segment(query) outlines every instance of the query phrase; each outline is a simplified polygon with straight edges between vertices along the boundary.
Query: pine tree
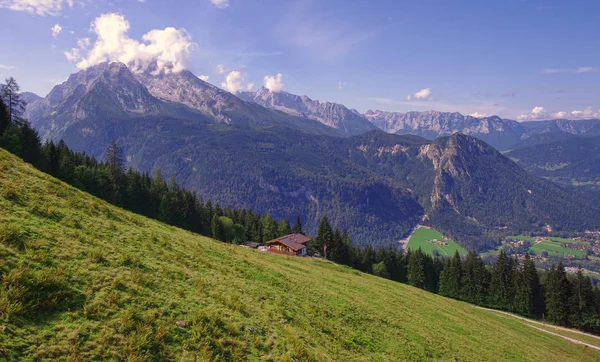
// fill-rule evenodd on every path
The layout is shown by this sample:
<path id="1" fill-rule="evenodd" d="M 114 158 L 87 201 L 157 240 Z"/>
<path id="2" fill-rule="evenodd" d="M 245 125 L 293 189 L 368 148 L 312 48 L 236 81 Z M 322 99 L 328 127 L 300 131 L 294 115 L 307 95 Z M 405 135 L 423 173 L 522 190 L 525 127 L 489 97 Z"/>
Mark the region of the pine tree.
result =
<path id="1" fill-rule="evenodd" d="M 283 236 L 288 235 L 292 233 L 290 225 L 288 220 L 286 218 L 285 220 L 281 220 L 278 224 L 278 236 Z"/>
<path id="2" fill-rule="evenodd" d="M 321 220 L 318 228 L 317 237 L 313 239 L 310 243 L 311 252 L 317 252 L 322 255 L 324 251 L 324 245 L 330 247 L 332 242 L 333 236 L 333 231 L 329 223 L 327 216 L 324 216 Z"/>
<path id="3" fill-rule="evenodd" d="M 292 229 L 292 233 L 295 233 L 304 234 L 303 230 L 302 229 L 302 225 L 301 221 L 300 216 L 297 216 L 296 219 L 295 223 Z"/>
<path id="4" fill-rule="evenodd" d="M 10 122 L 14 124 L 18 124 L 22 121 L 21 117 L 25 111 L 27 103 L 21 98 L 20 93 L 20 87 L 16 81 L 13 77 L 8 77 L 10 78 L 5 79 L 5 83 L 2 87 L 0 94 L 8 110 L 9 118 Z"/>
<path id="5" fill-rule="evenodd" d="M 8 110 L 2 98 L 0 98 L 0 136 L 2 136 L 8 127 L 10 123 L 10 120 Z"/>
<path id="6" fill-rule="evenodd" d="M 409 285 L 424 289 L 425 287 L 425 275 L 424 254 L 420 248 L 416 251 L 409 251 L 407 255 L 408 255 L 407 277 Z"/>
<path id="7" fill-rule="evenodd" d="M 351 243 L 351 241 L 347 231 L 344 230 L 341 235 L 341 242 L 338 247 L 338 249 L 335 256 L 338 263 L 349 266 L 354 267 L 354 249 Z"/>
<path id="8" fill-rule="evenodd" d="M 576 277 L 573 282 L 572 293 L 570 303 L 571 310 L 569 319 L 570 323 L 573 327 L 591 331 L 598 329 L 598 316 L 595 311 L 594 306 L 594 297 L 592 284 L 590 278 L 584 276 L 581 267 L 577 271 Z"/>
<path id="9" fill-rule="evenodd" d="M 263 239 L 262 242 L 266 242 L 278 238 L 278 229 L 277 224 L 270 214 L 265 214 L 261 219 L 261 223 Z"/>
<path id="10" fill-rule="evenodd" d="M 216 240 L 223 241 L 225 241 L 225 235 L 222 223 L 217 213 L 214 213 L 212 219 L 211 223 L 212 229 L 212 238 Z"/>
<path id="11" fill-rule="evenodd" d="M 118 173 L 122 172 L 124 168 L 124 164 L 123 151 L 121 147 L 115 142 L 117 141 L 112 141 L 107 148 L 105 158 L 108 165 L 113 172 Z"/>
<path id="12" fill-rule="evenodd" d="M 533 261 L 527 252 L 522 268 L 518 272 L 516 276 L 515 285 L 516 294 L 515 295 L 515 311 L 521 314 L 535 317 L 540 316 L 543 311 L 543 299 L 542 290 L 538 274 Z"/>
<path id="13" fill-rule="evenodd" d="M 571 286 L 563 266 L 562 261 L 556 268 L 553 264 L 547 274 L 545 286 L 546 316 L 549 320 L 559 325 L 566 326 L 568 325 L 569 317 L 569 305 L 571 290 Z"/>
<path id="14" fill-rule="evenodd" d="M 514 294 L 513 293 L 514 287 L 513 283 L 514 269 L 516 265 L 514 260 L 508 257 L 504 251 L 502 250 L 495 265 L 493 266 L 489 292 L 490 302 L 494 308 L 509 310 L 512 308 Z"/>
<path id="15" fill-rule="evenodd" d="M 439 278 L 439 294 L 452 298 L 457 299 L 461 298 L 462 280 L 462 261 L 457 250 L 451 260 L 446 260 L 445 262 Z"/>

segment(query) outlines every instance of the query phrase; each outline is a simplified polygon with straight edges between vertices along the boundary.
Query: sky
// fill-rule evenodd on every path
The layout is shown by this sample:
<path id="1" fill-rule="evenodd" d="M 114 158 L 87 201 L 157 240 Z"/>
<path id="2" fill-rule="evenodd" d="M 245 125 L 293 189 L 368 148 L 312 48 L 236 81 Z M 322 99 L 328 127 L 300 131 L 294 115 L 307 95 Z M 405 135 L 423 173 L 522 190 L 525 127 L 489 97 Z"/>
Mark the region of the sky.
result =
<path id="1" fill-rule="evenodd" d="M 313 99 L 342 103 L 363 112 L 372 109 L 401 112 L 430 110 L 459 112 L 479 116 L 498 115 L 505 118 L 528 120 L 556 118 L 586 119 L 600 116 L 600 1 L 592 0 L 105 0 L 0 0 L 0 79 L 13 75 L 24 89 L 43 96 L 73 73 L 104 61 L 122 61 L 135 71 L 147 70 L 150 64 L 158 64 L 157 71 L 176 72 L 186 68 L 201 78 L 234 93 L 266 86 L 270 90 L 306 95 Z"/>

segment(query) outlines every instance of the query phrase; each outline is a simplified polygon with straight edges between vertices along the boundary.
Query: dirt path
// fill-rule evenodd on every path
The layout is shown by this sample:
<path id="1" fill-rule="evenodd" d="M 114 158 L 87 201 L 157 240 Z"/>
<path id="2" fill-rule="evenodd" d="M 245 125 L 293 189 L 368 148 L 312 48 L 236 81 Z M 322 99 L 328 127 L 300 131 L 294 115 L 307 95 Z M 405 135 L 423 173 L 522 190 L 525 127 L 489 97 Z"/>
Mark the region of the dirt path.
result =
<path id="1" fill-rule="evenodd" d="M 577 344 L 584 345 L 585 347 L 594 349 L 600 351 L 600 346 L 590 344 L 590 343 L 573 338 L 538 327 L 535 325 L 539 325 L 553 328 L 558 331 L 563 331 L 575 334 L 578 334 L 598 340 L 598 344 L 600 345 L 600 337 L 595 335 L 572 329 L 550 325 L 537 321 L 529 319 L 506 312 L 487 308 L 481 307 L 476 306 L 476 308 L 493 312 L 498 314 L 502 314 L 518 320 L 524 323 L 523 324 L 535 329 L 564 339 Z"/>

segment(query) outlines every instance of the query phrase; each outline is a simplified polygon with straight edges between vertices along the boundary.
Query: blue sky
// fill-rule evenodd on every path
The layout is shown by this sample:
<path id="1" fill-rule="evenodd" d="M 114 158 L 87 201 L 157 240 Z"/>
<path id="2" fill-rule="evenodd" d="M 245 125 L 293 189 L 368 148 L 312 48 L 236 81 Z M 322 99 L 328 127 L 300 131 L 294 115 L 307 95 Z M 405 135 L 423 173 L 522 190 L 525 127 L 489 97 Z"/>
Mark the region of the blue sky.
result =
<path id="1" fill-rule="evenodd" d="M 158 59 L 175 71 L 185 68 L 232 92 L 268 85 L 272 89 L 307 95 L 314 99 L 335 101 L 360 110 L 377 109 L 396 111 L 425 110 L 458 111 L 464 114 L 497 115 L 513 119 L 572 118 L 600 117 L 600 20 L 600 1 L 592 0 L 209 0 L 0 0 L 0 48 L 0 77 L 14 75 L 24 89 L 43 95 L 73 72 L 103 60 L 125 60 L 141 68 L 148 59 Z"/>

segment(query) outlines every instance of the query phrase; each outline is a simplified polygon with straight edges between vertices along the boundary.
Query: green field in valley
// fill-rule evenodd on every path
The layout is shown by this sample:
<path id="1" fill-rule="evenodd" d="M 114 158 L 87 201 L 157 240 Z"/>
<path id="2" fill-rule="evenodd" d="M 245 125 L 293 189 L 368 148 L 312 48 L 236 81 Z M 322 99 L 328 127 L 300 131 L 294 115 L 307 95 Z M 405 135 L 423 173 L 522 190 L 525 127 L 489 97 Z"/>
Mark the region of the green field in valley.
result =
<path id="1" fill-rule="evenodd" d="M 411 250 L 416 250 L 420 248 L 426 254 L 433 255 L 436 250 L 439 256 L 452 256 L 458 249 L 459 255 L 466 255 L 467 251 L 450 239 L 445 239 L 441 233 L 433 229 L 425 227 L 419 227 L 410 238 L 408 243 L 407 248 Z M 434 243 L 433 240 L 444 241 L 448 245 L 442 245 Z"/>
<path id="2" fill-rule="evenodd" d="M 546 251 L 550 256 L 556 256 L 571 255 L 576 257 L 581 258 L 585 257 L 586 253 L 585 251 L 566 248 L 561 245 L 562 243 L 558 241 L 549 240 L 536 243 L 530 247 L 530 250 L 537 254 L 541 254 Z"/>
<path id="3" fill-rule="evenodd" d="M 557 237 L 548 237 L 546 241 L 536 242 L 535 238 L 519 235 L 521 236 L 510 236 L 506 239 L 513 240 L 525 240 L 531 243 L 529 250 L 537 254 L 541 254 L 546 251 L 551 256 L 558 256 L 571 255 L 575 257 L 581 258 L 585 257 L 586 253 L 585 251 L 566 248 L 562 246 L 562 243 L 566 243 L 586 245 L 590 243 Z"/>
<path id="4" fill-rule="evenodd" d="M 35 170 L 0 149 L 0 326 L 0 357 L 11 361 L 56 360 L 79 361 L 320 361 L 599 361 L 600 353 L 529 327 L 517 320 L 401 284 L 318 259 L 274 255 L 215 241 L 119 209 Z"/>

